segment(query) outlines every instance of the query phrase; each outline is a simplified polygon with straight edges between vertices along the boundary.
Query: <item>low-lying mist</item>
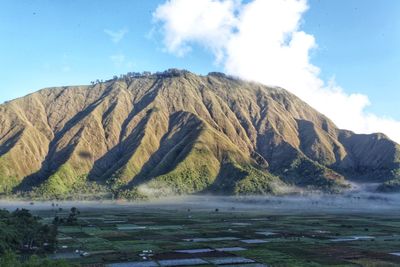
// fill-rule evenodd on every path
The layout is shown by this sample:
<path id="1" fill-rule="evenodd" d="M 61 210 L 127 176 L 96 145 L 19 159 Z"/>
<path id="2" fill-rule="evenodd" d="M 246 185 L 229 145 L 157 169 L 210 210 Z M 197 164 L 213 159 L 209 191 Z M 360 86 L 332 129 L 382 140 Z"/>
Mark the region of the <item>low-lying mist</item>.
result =
<path id="1" fill-rule="evenodd" d="M 27 201 L 0 200 L 0 208 L 12 210 L 19 208 L 25 208 L 33 210 L 38 210 L 53 209 L 57 207 L 69 208 L 73 206 L 83 209 L 132 209 L 155 210 L 159 209 L 166 210 L 190 210 L 227 212 L 240 211 L 259 212 L 275 214 L 296 213 L 387 213 L 400 213 L 399 202 L 400 204 L 400 194 L 386 194 L 373 192 L 374 184 L 366 185 L 353 185 L 354 190 L 339 194 L 331 194 L 303 192 L 299 192 L 283 196 L 223 196 L 201 195 L 180 196 L 161 198 L 149 201 L 141 202 L 131 202 L 119 200 L 89 201 L 37 201 L 33 202 Z"/>

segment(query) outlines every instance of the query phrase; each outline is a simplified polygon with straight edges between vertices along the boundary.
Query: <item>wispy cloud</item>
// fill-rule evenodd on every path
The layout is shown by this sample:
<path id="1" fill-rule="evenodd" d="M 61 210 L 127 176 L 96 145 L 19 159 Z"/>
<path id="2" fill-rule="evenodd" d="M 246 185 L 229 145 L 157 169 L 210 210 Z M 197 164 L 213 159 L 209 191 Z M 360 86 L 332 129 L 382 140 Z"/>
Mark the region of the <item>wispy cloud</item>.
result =
<path id="1" fill-rule="evenodd" d="M 115 31 L 107 29 L 104 29 L 104 32 L 110 37 L 112 42 L 117 43 L 119 43 L 125 36 L 129 31 L 127 28 L 125 28 Z"/>
<path id="2" fill-rule="evenodd" d="M 324 81 L 319 77 L 320 69 L 311 63 L 310 54 L 317 45 L 314 36 L 301 30 L 301 23 L 304 12 L 309 8 L 306 0 L 254 0 L 250 1 L 232 0 L 169 0 L 159 6 L 153 14 L 155 20 L 161 28 L 164 36 L 164 43 L 166 50 L 179 56 L 183 56 L 191 50 L 191 44 L 199 44 L 212 51 L 217 61 L 223 65 L 226 72 L 246 79 L 260 82 L 269 85 L 279 86 L 289 90 L 332 119 L 339 127 L 349 129 L 360 133 L 383 132 L 400 143 L 400 122 L 390 118 L 383 117 L 370 113 L 365 109 L 371 104 L 367 95 L 356 93 L 348 93 L 333 81 Z"/>
<path id="3" fill-rule="evenodd" d="M 121 53 L 113 55 L 112 56 L 111 54 L 110 59 L 116 67 L 121 67 L 125 61 L 125 55 Z"/>
<path id="4" fill-rule="evenodd" d="M 62 67 L 62 71 L 66 73 L 71 71 L 71 67 L 69 65 L 65 65 Z"/>
<path id="5" fill-rule="evenodd" d="M 134 63 L 131 61 L 127 60 L 126 55 L 122 53 L 119 53 L 112 55 L 109 57 L 112 62 L 113 63 L 115 67 L 120 68 L 125 67 L 123 68 L 131 69 L 134 67 Z"/>

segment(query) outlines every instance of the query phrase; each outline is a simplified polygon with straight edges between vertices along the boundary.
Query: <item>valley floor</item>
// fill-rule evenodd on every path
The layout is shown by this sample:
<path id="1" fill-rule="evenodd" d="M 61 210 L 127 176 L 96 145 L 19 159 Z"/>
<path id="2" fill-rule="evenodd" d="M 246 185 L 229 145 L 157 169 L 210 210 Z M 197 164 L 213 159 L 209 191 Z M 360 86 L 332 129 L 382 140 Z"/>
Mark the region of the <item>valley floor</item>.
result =
<path id="1" fill-rule="evenodd" d="M 267 198 L 257 197 L 236 198 L 194 197 L 169 199 L 151 203 L 132 204 L 123 202 L 42 202 L 38 203 L 20 202 L 0 202 L 0 207 L 10 209 L 21 207 L 29 208 L 34 214 L 42 217 L 44 223 L 52 223 L 55 216 L 65 217 L 73 205 L 80 211 L 77 224 L 73 226 L 58 226 L 58 248 L 56 253 L 47 256 L 54 259 L 62 259 L 85 266 L 107 266 L 114 267 L 137 266 L 286 266 L 400 266 L 400 211 L 390 204 L 395 200 L 394 196 L 386 198 L 353 196 L 348 198 L 308 197 Z"/>

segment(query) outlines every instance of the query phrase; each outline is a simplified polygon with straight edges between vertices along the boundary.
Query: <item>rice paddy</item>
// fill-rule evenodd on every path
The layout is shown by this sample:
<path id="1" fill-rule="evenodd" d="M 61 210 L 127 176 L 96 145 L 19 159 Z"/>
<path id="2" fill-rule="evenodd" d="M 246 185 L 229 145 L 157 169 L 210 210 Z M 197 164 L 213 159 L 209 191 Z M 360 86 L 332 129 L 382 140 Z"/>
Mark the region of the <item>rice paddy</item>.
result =
<path id="1" fill-rule="evenodd" d="M 357 213 L 321 212 L 315 213 L 271 212 L 268 208 L 252 210 L 223 206 L 197 208 L 180 204 L 163 209 L 157 206 L 131 206 L 79 207 L 78 226 L 59 226 L 58 247 L 56 253 L 47 256 L 56 259 L 63 259 L 86 266 L 113 267 L 160 266 L 297 266 L 400 266 L 400 214 L 395 212 L 389 213 L 373 213 L 363 212 Z M 47 221 L 63 212 L 56 209 L 38 209 L 32 211 Z M 61 204 L 64 212 L 72 206 Z"/>

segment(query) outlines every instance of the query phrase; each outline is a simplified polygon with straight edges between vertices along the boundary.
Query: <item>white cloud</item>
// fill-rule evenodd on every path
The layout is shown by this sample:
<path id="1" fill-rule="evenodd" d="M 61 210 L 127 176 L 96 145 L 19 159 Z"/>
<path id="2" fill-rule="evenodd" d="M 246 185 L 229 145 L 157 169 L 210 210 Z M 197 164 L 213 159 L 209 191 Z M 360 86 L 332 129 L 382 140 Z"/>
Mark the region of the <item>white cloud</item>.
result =
<path id="1" fill-rule="evenodd" d="M 164 4 L 159 6 L 154 13 L 154 19 L 163 21 L 163 28 L 165 35 L 164 41 L 168 51 L 181 56 L 190 51 L 190 47 L 187 42 L 197 42 L 201 43 L 211 50 L 217 57 L 221 57 L 224 49 L 224 45 L 228 42 L 232 32 L 232 25 L 237 22 L 234 13 L 239 2 L 232 1 L 195 0 L 197 1 L 168 1 Z"/>
<path id="2" fill-rule="evenodd" d="M 104 29 L 104 32 L 110 37 L 112 42 L 117 43 L 119 43 L 125 36 L 129 31 L 127 28 L 125 28 L 115 31 L 113 31 L 108 29 Z"/>
<path id="3" fill-rule="evenodd" d="M 365 94 L 350 94 L 336 84 L 334 80 L 326 82 L 319 77 L 320 69 L 310 62 L 310 53 L 316 46 L 315 37 L 301 30 L 302 15 L 308 9 L 307 0 L 255 0 L 245 3 L 239 0 L 170 0 L 159 6 L 153 14 L 155 21 L 160 23 L 164 37 L 164 41 L 167 51 L 182 56 L 191 50 L 191 44 L 200 44 L 214 53 L 216 60 L 222 64 L 226 72 L 239 77 L 285 88 L 297 95 L 318 110 L 332 119 L 339 127 L 361 133 L 383 132 L 396 141 L 400 143 L 400 122 L 390 118 L 381 117 L 367 112 L 366 108 L 370 105 L 370 101 Z"/>

